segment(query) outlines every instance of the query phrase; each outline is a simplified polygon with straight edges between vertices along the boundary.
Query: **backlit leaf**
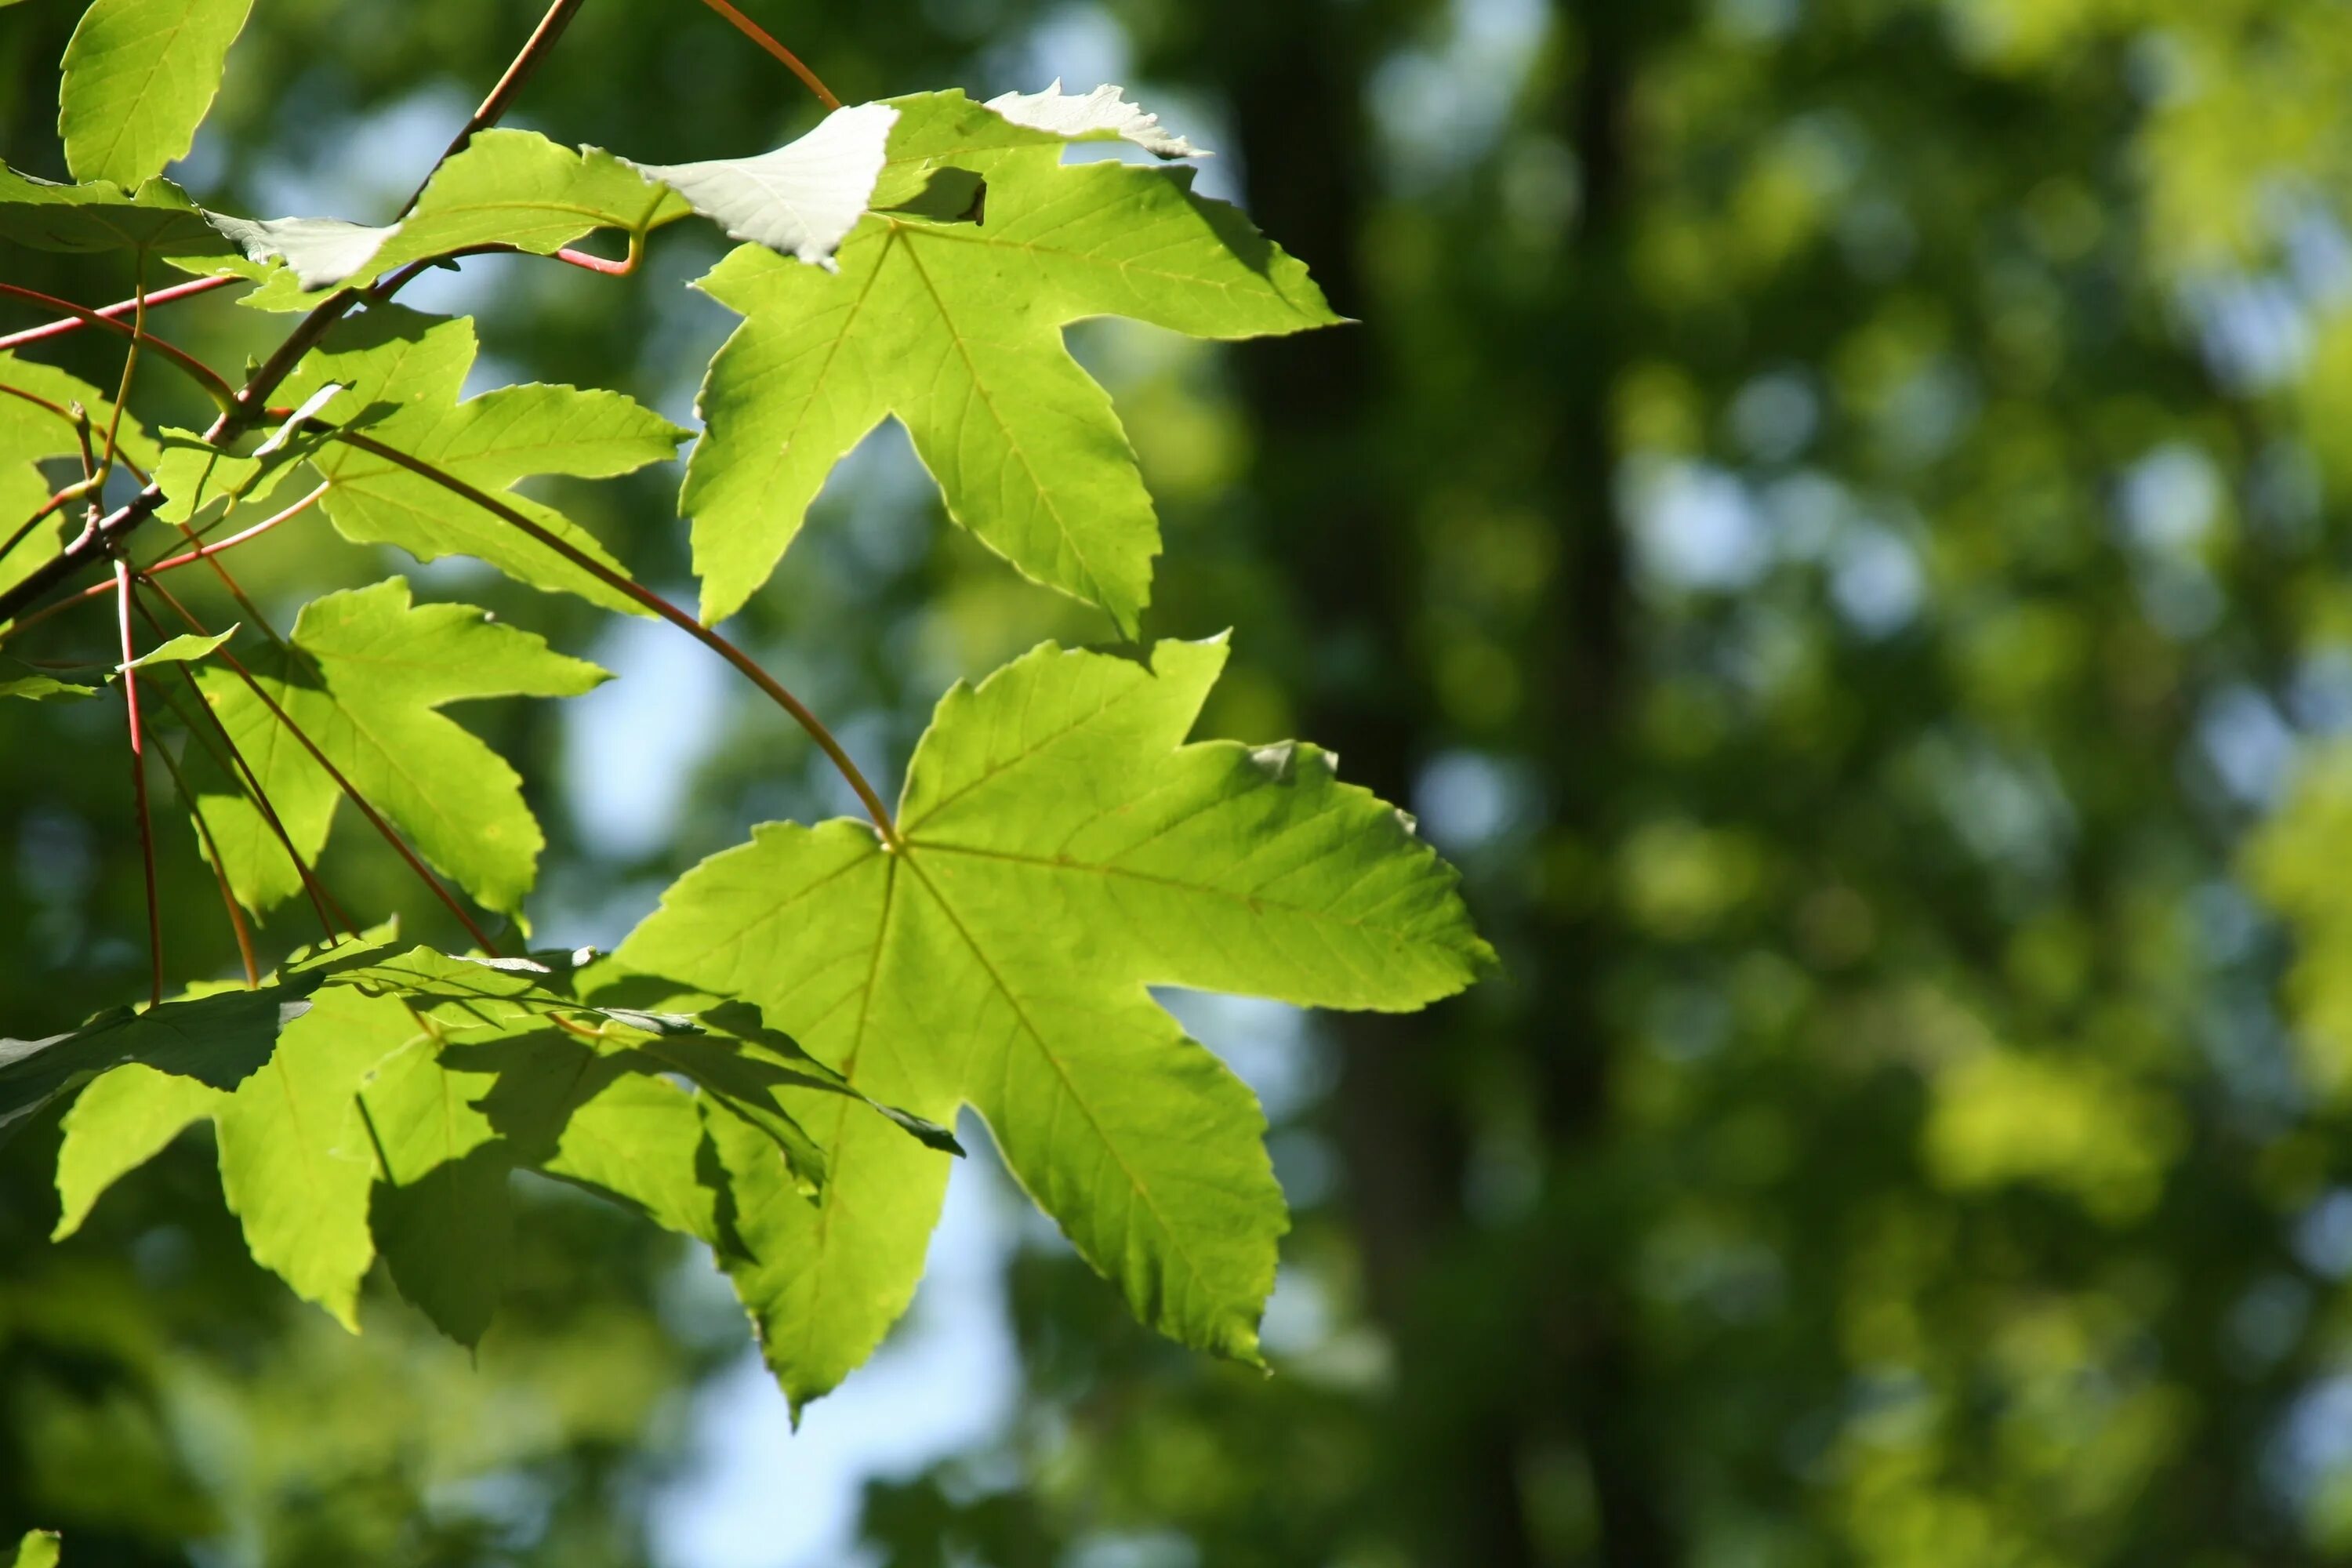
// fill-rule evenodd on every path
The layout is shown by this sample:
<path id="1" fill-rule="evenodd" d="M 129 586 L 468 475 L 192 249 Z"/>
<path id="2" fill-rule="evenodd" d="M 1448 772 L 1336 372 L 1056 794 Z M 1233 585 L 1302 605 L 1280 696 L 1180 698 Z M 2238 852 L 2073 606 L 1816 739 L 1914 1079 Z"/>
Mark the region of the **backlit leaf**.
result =
<path id="1" fill-rule="evenodd" d="M 347 389 L 330 405 L 337 419 L 376 410 L 366 429 L 372 437 L 493 494 L 531 475 L 608 478 L 671 458 L 688 433 L 619 393 L 537 384 L 505 387 L 460 402 L 457 395 L 477 352 L 472 323 L 381 307 L 344 324 L 289 377 L 280 395 L 296 401 L 331 384 Z M 483 508 L 385 458 L 339 443 L 314 452 L 310 461 L 331 484 L 324 506 L 338 530 L 356 542 L 394 544 L 425 563 L 451 554 L 469 554 L 536 588 L 572 593 L 609 609 L 644 615 L 642 606 Z M 622 576 L 626 571 L 593 536 L 541 502 L 503 493 L 500 499 Z"/>
<path id="2" fill-rule="evenodd" d="M 406 581 L 395 577 L 366 589 L 328 595 L 303 608 L 287 647 L 258 651 L 247 663 L 261 687 L 427 861 L 491 910 L 519 914 L 543 841 L 511 768 L 478 739 L 435 710 L 449 702 L 511 695 L 578 696 L 608 677 L 594 666 L 557 654 L 534 635 L 492 622 L 479 610 L 462 605 L 412 605 Z M 332 779 L 261 700 L 232 670 L 208 665 L 196 676 L 207 700 L 261 784 L 304 858 L 314 859 L 326 843 L 340 793 Z M 265 819 L 216 768 L 195 766 L 201 805 L 236 896 L 257 914 L 300 892 L 302 884 Z"/>
<path id="3" fill-rule="evenodd" d="M 736 250 L 699 285 L 746 320 L 713 362 L 699 401 L 709 428 L 693 454 L 679 505 L 690 516 L 706 622 L 732 614 L 770 574 L 831 469 L 885 416 L 897 416 L 940 486 L 950 514 L 1030 577 L 1102 607 L 1129 635 L 1149 595 L 1158 523 L 1108 396 L 1067 354 L 1061 328 L 1083 317 L 1118 313 L 1200 336 L 1232 338 L 1289 332 L 1335 321 L 1302 267 L 1263 238 L 1234 208 L 1193 195 L 1187 172 L 1106 163 L 1060 167 L 1061 134 L 1014 124 L 955 92 L 899 100 L 879 202 L 898 204 L 861 220 L 830 273 L 798 266 L 761 247 Z M 951 200 L 926 207 L 923 193 L 940 180 L 952 184 Z"/>
<path id="4" fill-rule="evenodd" d="M 1021 1182 L 1145 1321 L 1182 1342 L 1249 1360 L 1285 1213 L 1259 1139 L 1263 1121 L 1249 1090 L 1150 1000 L 1147 984 L 1178 984 L 1335 1007 L 1408 1009 L 1462 989 L 1492 961 L 1454 894 L 1454 879 L 1393 808 L 1336 778 L 1329 757 L 1312 748 L 1181 742 L 1225 658 L 1222 644 L 1161 643 L 1142 661 L 1048 646 L 943 700 L 910 765 L 894 850 L 861 822 L 769 826 L 688 874 L 614 957 L 621 965 L 749 999 L 862 1090 L 943 1123 L 964 1103 L 980 1110 Z M 788 1394 L 797 1402 L 825 1392 L 869 1352 L 911 1295 L 945 1183 L 944 1163 L 879 1122 L 803 1101 L 800 1114 L 828 1152 L 831 1176 L 817 1206 L 755 1201 L 756 1158 L 738 1172 L 738 1226 L 750 1258 L 730 1266 Z"/>
<path id="5" fill-rule="evenodd" d="M 218 89 L 227 51 L 247 20 L 253 0 L 94 0 L 73 34 L 64 57 L 58 125 L 70 171 L 79 181 L 106 180 L 130 187 L 162 173 L 166 163 L 185 155 Z"/>

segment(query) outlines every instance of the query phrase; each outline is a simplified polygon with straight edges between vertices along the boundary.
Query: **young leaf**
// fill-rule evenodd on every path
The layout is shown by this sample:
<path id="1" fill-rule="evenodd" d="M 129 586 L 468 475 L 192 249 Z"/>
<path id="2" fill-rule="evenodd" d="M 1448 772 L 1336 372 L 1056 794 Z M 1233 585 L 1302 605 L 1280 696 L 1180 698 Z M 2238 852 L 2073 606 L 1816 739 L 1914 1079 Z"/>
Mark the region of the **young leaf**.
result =
<path id="1" fill-rule="evenodd" d="M 159 1152 L 184 1127 L 204 1117 L 213 1120 L 227 1206 L 239 1216 L 251 1256 L 355 1332 L 358 1287 L 376 1252 L 367 1221 L 377 1158 L 354 1100 L 368 1071 L 420 1036 L 419 1025 L 400 1002 L 329 984 L 300 1020 L 286 1029 L 274 1056 L 233 1092 L 138 1067 L 109 1072 L 85 1091 L 67 1114 L 58 1179 L 63 1211 L 57 1236 L 77 1230 L 105 1187 Z"/>
<path id="2" fill-rule="evenodd" d="M 369 435 L 486 491 L 498 492 L 530 475 L 608 478 L 671 458 L 688 433 L 618 393 L 536 384 L 504 387 L 459 403 L 457 395 L 477 349 L 471 321 L 424 317 L 395 308 L 377 308 L 343 325 L 288 379 L 281 395 L 295 400 L 332 384 L 347 389 L 330 405 L 345 417 L 375 409 Z M 640 605 L 517 529 L 431 480 L 369 452 L 331 443 L 310 458 L 331 486 L 324 505 L 338 530 L 355 542 L 394 544 L 426 563 L 449 554 L 469 554 L 536 588 L 573 594 L 608 609 L 645 615 Z M 587 531 L 542 503 L 520 497 L 501 498 L 586 554 L 625 576 L 625 569 Z"/>
<path id="3" fill-rule="evenodd" d="M 1409 1009 L 1463 988 L 1491 961 L 1454 893 L 1454 878 L 1391 807 L 1335 778 L 1329 758 L 1312 748 L 1181 742 L 1225 658 L 1223 644 L 1160 643 L 1149 662 L 1046 646 L 942 702 L 910 765 L 895 849 L 857 822 L 771 826 L 687 874 L 614 957 L 619 965 L 751 1000 L 862 1091 L 944 1123 L 962 1102 L 980 1110 L 1020 1180 L 1146 1321 L 1185 1342 L 1250 1359 L 1285 1218 L 1249 1091 L 1149 999 L 1147 984 L 1180 984 L 1335 1007 Z M 945 1181 L 942 1163 L 877 1122 L 804 1102 L 800 1112 L 829 1152 L 832 1175 L 817 1207 L 758 1201 L 737 1177 L 738 1227 L 751 1260 L 732 1266 L 772 1362 L 796 1403 L 825 1392 L 868 1353 L 911 1294 Z"/>
<path id="4" fill-rule="evenodd" d="M 374 807 L 407 834 L 417 852 L 490 910 L 517 914 L 534 878 L 542 835 L 521 798 L 519 775 L 481 741 L 436 710 L 448 702 L 512 695 L 580 695 L 609 677 L 596 666 L 554 653 L 536 636 L 489 621 L 479 609 L 461 605 L 412 605 L 407 583 L 396 576 L 367 589 L 327 595 L 302 609 L 287 648 L 258 652 L 247 664 L 258 683 Z M 230 669 L 208 665 L 196 675 L 205 697 L 250 766 L 305 859 L 314 859 L 325 844 L 340 793 L 330 775 L 245 683 Z M 190 768 L 225 873 L 240 901 L 258 914 L 300 891 L 301 884 L 275 834 L 235 783 L 198 759 Z"/>
<path id="5" fill-rule="evenodd" d="M 64 56 L 58 125 L 69 170 L 78 181 L 104 180 L 130 187 L 162 173 L 165 164 L 189 153 L 194 132 L 218 89 L 226 53 L 247 19 L 253 0 L 95 0 L 78 25 Z"/>
<path id="6" fill-rule="evenodd" d="M 0 698 L 14 698 L 33 700 L 45 700 L 58 698 L 78 699 L 98 695 L 99 688 L 79 679 L 35 668 L 5 655 L 0 655 Z"/>
<path id="7" fill-rule="evenodd" d="M 31 1531 L 25 1533 L 16 1546 L 12 1549 L 8 1561 L 1 1568 L 58 1568 L 60 1539 L 56 1532 L 42 1531 Z"/>
<path id="8" fill-rule="evenodd" d="M 834 252 L 864 214 L 884 160 L 886 140 L 898 111 L 880 103 L 836 109 L 807 136 L 757 157 L 653 166 L 628 161 L 632 168 L 675 189 L 701 215 L 718 223 L 732 238 L 758 243 L 778 253 L 831 268 Z"/>
<path id="9" fill-rule="evenodd" d="M 398 226 L 374 227 L 335 218 L 292 218 L 256 221 L 209 212 L 208 220 L 254 263 L 282 262 L 293 276 L 300 291 L 316 291 L 336 286 L 366 266 Z M 299 301 L 303 309 L 317 302 L 314 299 Z"/>
<path id="10" fill-rule="evenodd" d="M 163 663 L 193 663 L 201 661 L 230 640 L 239 626 L 233 625 L 222 632 L 205 637 L 190 634 L 174 637 L 149 650 L 126 665 L 118 666 L 116 673 Z"/>
<path id="11" fill-rule="evenodd" d="M 940 486 L 950 514 L 1031 578 L 1101 606 L 1130 636 L 1148 596 L 1158 525 L 1108 396 L 1066 353 L 1060 329 L 1081 317 L 1118 313 L 1200 336 L 1234 338 L 1293 331 L 1335 321 L 1302 266 L 1261 237 L 1234 208 L 1193 195 L 1185 172 L 1104 163 L 1060 167 L 1061 135 L 1013 124 L 957 92 L 899 100 L 884 185 L 899 208 L 867 216 L 839 250 L 837 273 L 800 267 L 758 247 L 734 251 L 699 287 L 747 319 L 714 360 L 699 397 L 708 428 L 690 462 L 679 508 L 689 516 L 706 623 L 731 615 L 770 575 L 830 470 L 884 416 L 896 415 Z M 916 216 L 926 183 L 955 175 L 963 206 L 984 180 L 984 222 L 940 222 Z"/>

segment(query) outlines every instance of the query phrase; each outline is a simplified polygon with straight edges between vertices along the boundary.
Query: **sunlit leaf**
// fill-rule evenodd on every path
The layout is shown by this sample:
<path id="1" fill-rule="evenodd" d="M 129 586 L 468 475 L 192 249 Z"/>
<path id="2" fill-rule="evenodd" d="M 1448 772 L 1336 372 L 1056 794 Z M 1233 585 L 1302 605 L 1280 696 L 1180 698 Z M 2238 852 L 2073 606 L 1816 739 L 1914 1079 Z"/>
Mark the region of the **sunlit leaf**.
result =
<path id="1" fill-rule="evenodd" d="M 578 696 L 608 677 L 595 666 L 551 652 L 541 639 L 461 605 L 412 605 L 406 581 L 395 577 L 366 589 L 329 595 L 304 607 L 287 647 L 258 650 L 247 664 L 264 691 L 436 868 L 456 880 L 487 908 L 516 914 L 533 880 L 543 837 L 522 799 L 518 774 L 480 740 L 435 710 L 449 702 L 511 695 Z M 331 777 L 261 699 L 228 668 L 207 665 L 197 676 L 205 698 L 267 793 L 298 849 L 313 860 L 326 843 L 340 793 Z M 236 897 L 258 914 L 301 891 L 301 884 L 278 839 L 239 788 L 211 767 L 195 768 L 201 805 Z"/>
<path id="2" fill-rule="evenodd" d="M 64 57 L 58 125 L 69 169 L 79 181 L 106 180 L 130 187 L 162 173 L 166 163 L 185 155 L 217 91 L 227 51 L 247 20 L 253 0 L 93 0 L 72 36 Z"/>
<path id="3" fill-rule="evenodd" d="M 1249 1359 L 1286 1216 L 1260 1142 L 1264 1121 L 1248 1090 L 1150 1000 L 1146 984 L 1179 984 L 1336 1007 L 1409 1009 L 1463 988 L 1491 962 L 1454 891 L 1454 879 L 1393 808 L 1336 778 L 1329 757 L 1311 748 L 1181 742 L 1225 658 L 1222 644 L 1161 643 L 1142 661 L 1048 646 L 943 701 L 909 768 L 895 849 L 860 822 L 770 826 L 687 875 L 615 956 L 619 964 L 749 999 L 862 1090 L 943 1123 L 964 1103 L 979 1109 L 1022 1183 L 1149 1323 L 1188 1343 Z M 764 1161 L 736 1171 L 738 1226 L 750 1260 L 730 1265 L 787 1392 L 798 1402 L 825 1392 L 869 1352 L 911 1295 L 945 1182 L 944 1162 L 878 1122 L 803 1101 L 801 1114 L 831 1156 L 831 1176 L 817 1206 L 770 1202 L 747 1188 Z"/>
<path id="4" fill-rule="evenodd" d="M 1118 313 L 1199 336 L 1231 338 L 1290 332 L 1336 321 L 1303 267 L 1260 237 L 1235 208 L 1194 195 L 1186 171 L 1102 163 L 1060 167 L 1061 135 L 1014 124 L 955 92 L 899 100 L 879 205 L 840 248 L 835 273 L 799 266 L 761 247 L 738 249 L 699 285 L 746 320 L 714 361 L 699 398 L 708 430 L 694 452 L 679 505 L 690 518 L 707 622 L 732 614 L 769 576 L 831 469 L 885 416 L 897 416 L 941 488 L 950 514 L 1030 577 L 1102 607 L 1129 635 L 1148 598 L 1159 526 L 1108 395 L 1067 354 L 1060 329 L 1083 317 Z M 944 181 L 951 199 L 927 204 L 924 193 Z"/>

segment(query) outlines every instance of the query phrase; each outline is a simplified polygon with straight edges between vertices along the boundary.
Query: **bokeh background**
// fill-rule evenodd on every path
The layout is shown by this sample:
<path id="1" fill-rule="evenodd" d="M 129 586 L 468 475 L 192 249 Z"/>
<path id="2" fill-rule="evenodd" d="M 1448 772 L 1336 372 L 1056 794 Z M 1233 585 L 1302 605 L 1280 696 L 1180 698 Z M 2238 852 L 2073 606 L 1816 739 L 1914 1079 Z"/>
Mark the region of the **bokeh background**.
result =
<path id="1" fill-rule="evenodd" d="M 2352 1561 L 2352 39 L 2336 0 L 745 0 L 849 100 L 960 83 L 980 93 L 1114 79 L 1217 154 L 1202 177 L 1311 264 L 1353 329 L 1231 348 L 1092 322 L 1072 346 L 1113 388 L 1166 520 L 1153 634 L 1236 636 L 1210 731 L 1322 742 L 1456 859 L 1507 973 L 1425 1016 L 1328 1018 L 1199 996 L 1170 999 L 1261 1091 L 1297 1224 L 1266 1328 L 1272 1380 L 1155 1342 L 980 1154 L 961 1170 L 917 1310 L 877 1362 L 793 1432 L 708 1261 L 618 1213 L 534 1184 L 509 1312 L 472 1362 L 379 1288 L 354 1340 L 249 1264 L 197 1137 L 108 1197 L 84 1236 L 51 1247 L 53 1126 L 0 1150 L 0 1527 L 62 1527 L 72 1564 L 1025 1568 L 2288 1564 Z M 346 546 L 314 521 L 238 557 L 270 605 L 407 570 L 426 596 L 478 601 L 622 674 L 586 700 L 463 710 L 523 765 L 552 841 L 534 914 L 550 939 L 613 943 L 676 872 L 763 820 L 847 806 L 820 758 L 686 645 L 449 563 L 428 570 Z M 885 431 L 842 470 L 781 574 L 734 627 L 893 778 L 939 691 L 1044 638 L 1107 635 L 949 530 L 903 439 Z M 517 0 L 261 0 L 184 181 L 230 211 L 383 218 L 535 19 Z M 115 714 L 0 713 L 0 1033 L 37 1037 L 143 988 L 139 874 Z M 692 0 L 591 0 L 514 121 L 657 162 L 751 152 L 806 129 L 817 111 L 788 77 Z M 425 279 L 411 302 L 481 315 L 480 386 L 526 377 L 623 387 L 682 419 L 728 315 L 685 287 L 719 252 L 682 225 L 630 282 L 506 258 Z M 79 6 L 33 0 L 0 12 L 0 156 L 57 176 L 53 69 Z M 689 588 L 670 470 L 556 496 L 658 585 Z M 232 963 L 205 874 L 175 828 L 165 867 L 179 973 Z M 329 861 L 346 900 L 450 935 L 371 846 L 346 832 Z M 176 308 L 166 330 L 225 363 L 267 346 L 269 323 L 217 299 Z M 8 274 L 95 303 L 129 291 L 113 264 L 10 252 Z M 118 362 L 83 333 L 53 355 L 104 383 Z M 151 416 L 196 420 L 158 383 Z"/>

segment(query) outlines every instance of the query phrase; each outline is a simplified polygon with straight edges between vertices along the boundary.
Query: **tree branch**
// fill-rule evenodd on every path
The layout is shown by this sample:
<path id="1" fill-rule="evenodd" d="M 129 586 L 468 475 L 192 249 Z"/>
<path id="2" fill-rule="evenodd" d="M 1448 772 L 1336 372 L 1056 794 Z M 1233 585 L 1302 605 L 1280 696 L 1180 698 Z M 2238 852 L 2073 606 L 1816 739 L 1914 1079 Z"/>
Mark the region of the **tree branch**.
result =
<path id="1" fill-rule="evenodd" d="M 523 532 L 612 588 L 655 613 L 726 659 L 791 716 L 828 757 L 856 795 L 886 843 L 896 848 L 901 841 L 887 807 L 844 749 L 816 715 L 739 647 L 660 596 L 597 561 L 503 501 L 421 459 L 361 434 L 314 419 L 310 423 L 338 440 L 391 462 L 470 501 Z"/>

